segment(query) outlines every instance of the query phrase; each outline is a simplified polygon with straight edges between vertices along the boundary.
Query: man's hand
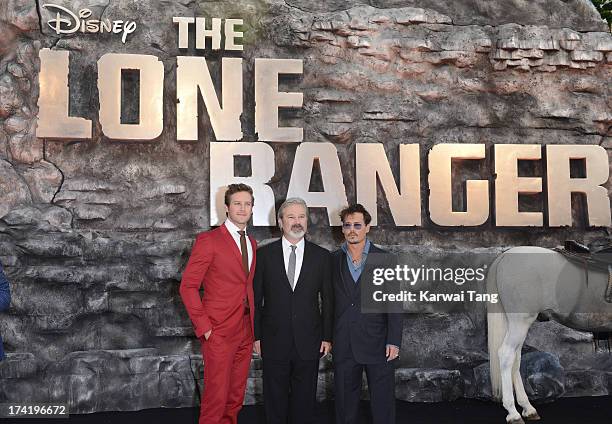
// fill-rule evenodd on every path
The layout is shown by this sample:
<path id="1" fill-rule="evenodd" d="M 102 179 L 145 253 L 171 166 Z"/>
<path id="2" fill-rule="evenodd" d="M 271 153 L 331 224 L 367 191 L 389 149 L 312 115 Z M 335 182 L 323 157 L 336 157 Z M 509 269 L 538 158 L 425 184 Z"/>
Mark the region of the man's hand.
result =
<path id="1" fill-rule="evenodd" d="M 324 356 L 331 352 L 332 346 L 332 345 L 330 342 L 322 341 L 320 349 L 320 353 L 323 353 L 323 357 Z"/>
<path id="2" fill-rule="evenodd" d="M 256 340 L 253 345 L 253 350 L 256 354 L 261 356 L 261 347 L 260 340 Z"/>
<path id="3" fill-rule="evenodd" d="M 386 349 L 386 353 L 387 361 L 391 361 L 395 359 L 399 356 L 399 348 L 396 346 L 391 345 L 387 345 Z"/>
<path id="4" fill-rule="evenodd" d="M 210 337 L 212 333 L 212 329 L 210 330 L 204 334 L 205 341 L 206 339 L 207 341 Z"/>

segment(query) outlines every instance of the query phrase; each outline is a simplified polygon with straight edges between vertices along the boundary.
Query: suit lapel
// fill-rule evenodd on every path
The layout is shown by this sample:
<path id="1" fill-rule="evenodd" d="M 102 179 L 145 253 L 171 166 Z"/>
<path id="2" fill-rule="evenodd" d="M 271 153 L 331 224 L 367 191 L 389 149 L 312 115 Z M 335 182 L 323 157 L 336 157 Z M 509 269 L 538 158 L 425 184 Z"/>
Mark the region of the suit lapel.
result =
<path id="1" fill-rule="evenodd" d="M 352 288 L 347 285 L 350 284 L 354 284 L 351 277 L 349 282 L 345 277 L 345 273 L 344 268 L 346 266 L 347 256 L 343 250 L 340 255 L 340 259 L 338 264 L 339 268 L 338 271 L 342 282 L 342 286 L 346 294 L 350 297 L 352 292 Z"/>
<path id="2" fill-rule="evenodd" d="M 343 251 L 342 254 L 342 260 L 340 265 L 341 269 L 340 269 L 342 277 L 344 283 L 344 287 L 349 298 L 355 297 L 360 298 L 361 286 L 361 276 L 363 275 L 363 271 L 357 281 L 354 281 L 348 264 L 348 254 Z M 367 263 L 367 257 L 366 259 L 366 265 Z"/>
<path id="3" fill-rule="evenodd" d="M 374 244 L 370 242 L 370 247 L 368 252 L 366 258 L 362 271 L 358 280 L 355 284 L 356 295 L 357 294 L 360 298 L 361 296 L 361 278 L 363 274 L 368 267 L 368 263 L 369 263 L 371 257 L 370 254 L 373 253 L 378 253 L 378 249 Z M 352 277 L 351 280 L 352 282 Z"/>
<path id="4" fill-rule="evenodd" d="M 282 276 L 281 281 L 291 292 L 291 285 L 288 279 L 287 274 L 285 267 L 284 260 L 284 255 L 282 243 L 282 238 L 277 241 L 275 247 L 274 246 L 275 252 L 273 257 L 277 257 L 280 259 L 277 261 L 279 268 L 279 272 Z"/>
<path id="5" fill-rule="evenodd" d="M 302 281 L 304 279 L 305 271 L 304 273 L 305 266 L 311 259 L 312 250 L 311 249 L 308 241 L 304 240 L 304 253 L 301 267 L 300 271 L 300 275 L 299 275 L 295 285 L 294 292 L 300 287 L 304 284 Z M 303 283 L 301 285 L 300 282 L 301 282 Z"/>
<path id="6" fill-rule="evenodd" d="M 226 243 L 231 252 L 238 262 L 241 270 L 242 268 L 242 258 L 240 250 L 234 240 L 232 236 L 225 225 L 222 225 L 220 228 L 223 235 L 223 239 Z"/>

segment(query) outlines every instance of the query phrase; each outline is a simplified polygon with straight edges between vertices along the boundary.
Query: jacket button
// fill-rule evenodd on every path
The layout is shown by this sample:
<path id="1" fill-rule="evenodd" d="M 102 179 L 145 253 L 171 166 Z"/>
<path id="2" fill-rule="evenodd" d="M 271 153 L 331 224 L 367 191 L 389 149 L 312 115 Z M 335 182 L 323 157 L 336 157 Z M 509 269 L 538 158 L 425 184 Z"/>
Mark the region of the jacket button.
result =
<path id="1" fill-rule="evenodd" d="M 351 306 L 354 306 L 354 303 L 352 303 Z"/>

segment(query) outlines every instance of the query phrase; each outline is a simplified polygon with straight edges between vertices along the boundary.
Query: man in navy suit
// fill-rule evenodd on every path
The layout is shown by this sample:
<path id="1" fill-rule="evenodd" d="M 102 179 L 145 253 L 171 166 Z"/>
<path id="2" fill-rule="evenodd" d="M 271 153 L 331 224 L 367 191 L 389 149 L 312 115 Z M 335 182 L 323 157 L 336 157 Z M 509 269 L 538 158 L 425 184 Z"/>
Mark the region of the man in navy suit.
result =
<path id="1" fill-rule="evenodd" d="M 0 312 L 5 310 L 9 308 L 10 302 L 10 293 L 9 284 L 6 278 L 1 264 L 0 265 Z M 0 361 L 5 358 L 2 341 L 1 334 L 0 337 Z"/>
<path id="2" fill-rule="evenodd" d="M 394 360 L 399 356 L 402 334 L 402 314 L 372 313 L 362 313 L 360 309 L 361 301 L 361 274 L 366 265 L 368 254 L 385 252 L 381 249 L 376 247 L 365 237 L 370 229 L 371 216 L 361 204 L 354 204 L 342 210 L 340 214 L 345 242 L 333 255 L 332 266 L 335 306 L 333 362 L 334 366 L 336 424 L 354 424 L 359 422 L 358 416 L 363 370 L 366 372 L 371 403 L 373 424 L 395 424 L 395 395 Z"/>

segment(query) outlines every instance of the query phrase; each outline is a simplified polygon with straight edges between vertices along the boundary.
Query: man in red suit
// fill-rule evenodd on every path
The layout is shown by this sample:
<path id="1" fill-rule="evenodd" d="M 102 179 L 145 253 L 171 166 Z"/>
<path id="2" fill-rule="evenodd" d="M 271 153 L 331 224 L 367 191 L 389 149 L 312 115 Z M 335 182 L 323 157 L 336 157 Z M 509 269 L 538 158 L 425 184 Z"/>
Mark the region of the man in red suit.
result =
<path id="1" fill-rule="evenodd" d="M 225 202 L 227 218 L 223 225 L 207 232 L 200 233 L 197 237 L 181 281 L 180 294 L 193 324 L 195 333 L 201 342 L 204 365 L 204 388 L 201 398 L 199 424 L 236 424 L 238 413 L 242 406 L 253 347 L 253 289 L 252 285 L 256 260 L 256 241 L 246 234 L 246 226 L 251 216 L 254 199 L 251 187 L 244 184 L 230 184 L 225 194 Z M 204 296 L 200 297 L 199 288 L 204 285 Z"/>

